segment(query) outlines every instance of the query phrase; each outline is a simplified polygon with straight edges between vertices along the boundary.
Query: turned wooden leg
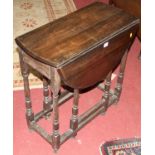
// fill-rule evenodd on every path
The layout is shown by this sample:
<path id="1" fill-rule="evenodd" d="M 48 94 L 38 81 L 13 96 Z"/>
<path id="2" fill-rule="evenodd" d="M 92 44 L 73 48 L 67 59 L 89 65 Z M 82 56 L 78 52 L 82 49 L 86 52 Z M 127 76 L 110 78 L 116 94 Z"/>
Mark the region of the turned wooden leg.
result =
<path id="1" fill-rule="evenodd" d="M 104 112 L 102 112 L 103 115 L 106 110 L 107 110 L 109 101 L 110 90 L 111 82 L 112 70 L 107 76 L 105 80 L 105 82 L 104 93 L 101 101 L 104 105 L 105 109 Z"/>
<path id="2" fill-rule="evenodd" d="M 52 145 L 55 152 L 59 149 L 60 145 L 60 141 L 59 126 L 59 117 L 58 104 L 58 100 L 60 88 L 60 84 L 61 84 L 59 75 L 56 69 L 52 68 L 51 69 L 51 89 L 53 93 L 52 95 L 53 103 L 53 127 L 52 142 L 53 145 Z"/>
<path id="3" fill-rule="evenodd" d="M 28 127 L 31 129 L 31 124 L 30 124 L 34 119 L 34 114 L 32 110 L 31 98 L 30 95 L 29 82 L 28 78 L 29 74 L 28 65 L 23 61 L 22 52 L 22 51 L 19 52 L 20 60 L 21 72 L 23 77 L 24 85 L 25 100 L 26 110 L 26 118 Z"/>
<path id="4" fill-rule="evenodd" d="M 124 73 L 126 64 L 127 57 L 128 55 L 128 51 L 126 51 L 121 61 L 119 74 L 117 80 L 116 86 L 114 92 L 114 93 L 117 97 L 116 104 L 118 102 L 121 94 L 123 81 L 124 77 Z"/>
<path id="5" fill-rule="evenodd" d="M 44 98 L 43 105 L 43 109 L 46 111 L 50 109 L 51 108 L 50 105 L 49 92 L 48 86 L 48 82 L 46 78 L 44 76 L 43 81 L 43 92 Z M 50 113 L 49 113 L 45 115 L 46 120 L 50 115 Z"/>
<path id="6" fill-rule="evenodd" d="M 70 128 L 74 131 L 78 126 L 78 109 L 79 95 L 79 90 L 78 89 L 74 89 L 74 97 L 72 111 L 72 116 L 70 122 Z M 77 133 L 76 133 L 72 136 L 76 136 Z"/>

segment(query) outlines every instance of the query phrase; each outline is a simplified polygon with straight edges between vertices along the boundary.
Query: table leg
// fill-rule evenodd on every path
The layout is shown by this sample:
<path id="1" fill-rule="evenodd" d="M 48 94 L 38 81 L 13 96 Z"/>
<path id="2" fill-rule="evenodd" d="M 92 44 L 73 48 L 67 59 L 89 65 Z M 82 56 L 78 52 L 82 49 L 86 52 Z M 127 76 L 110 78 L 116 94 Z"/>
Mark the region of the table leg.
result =
<path id="1" fill-rule="evenodd" d="M 22 52 L 21 50 L 19 53 L 20 60 L 21 72 L 23 77 L 24 85 L 25 100 L 26 110 L 26 118 L 28 127 L 31 129 L 31 124 L 30 124 L 34 119 L 34 114 L 32 110 L 32 106 L 30 94 L 29 83 L 28 77 L 29 75 L 29 69 L 27 64 L 23 61 Z"/>
<path id="2" fill-rule="evenodd" d="M 53 97 L 52 96 L 53 102 L 53 127 L 52 142 L 53 145 L 52 145 L 55 152 L 59 149 L 60 145 L 60 141 L 59 126 L 59 118 L 58 103 L 59 94 L 61 81 L 58 73 L 56 69 L 52 68 L 51 69 L 51 89 L 53 93 L 52 95 Z"/>
<path id="3" fill-rule="evenodd" d="M 78 109 L 79 95 L 79 90 L 78 89 L 74 89 L 74 98 L 72 110 L 72 116 L 70 122 L 70 128 L 74 131 L 78 126 Z M 77 133 L 76 133 L 72 136 L 76 136 Z"/>
<path id="4" fill-rule="evenodd" d="M 111 82 L 112 71 L 110 72 L 109 73 L 106 78 L 105 81 L 104 93 L 102 98 L 101 102 L 104 104 L 105 108 L 103 113 L 103 115 L 106 110 L 107 110 L 109 101 L 110 90 Z"/>
<path id="5" fill-rule="evenodd" d="M 43 109 L 46 111 L 50 109 L 51 108 L 50 103 L 49 95 L 48 82 L 46 78 L 44 76 L 43 79 L 43 92 L 44 98 L 43 105 Z M 48 118 L 50 115 L 50 113 L 49 113 L 45 115 L 45 118 Z"/>
<path id="6" fill-rule="evenodd" d="M 114 93 L 117 97 L 116 104 L 118 102 L 121 94 L 123 81 L 124 77 L 124 73 L 126 65 L 126 62 L 128 54 L 128 50 L 127 50 L 124 55 L 121 61 L 119 74 L 117 80 L 116 86 L 114 92 Z"/>

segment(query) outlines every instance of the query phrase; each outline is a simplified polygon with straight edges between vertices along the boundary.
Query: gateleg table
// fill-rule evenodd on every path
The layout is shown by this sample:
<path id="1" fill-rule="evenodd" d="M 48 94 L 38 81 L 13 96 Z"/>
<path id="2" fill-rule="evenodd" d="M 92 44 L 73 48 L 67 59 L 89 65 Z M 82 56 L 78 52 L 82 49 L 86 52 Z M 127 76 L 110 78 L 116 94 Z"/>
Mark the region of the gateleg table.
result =
<path id="1" fill-rule="evenodd" d="M 74 137 L 81 128 L 97 116 L 107 110 L 109 106 L 119 101 L 121 93 L 125 67 L 129 48 L 134 40 L 139 24 L 139 19 L 117 8 L 98 2 L 92 4 L 52 22 L 46 24 L 32 31 L 20 36 L 15 39 L 19 48 L 19 52 L 21 71 L 23 77 L 24 83 L 26 114 L 26 119 L 29 128 L 35 131 L 45 139 L 51 145 L 56 152 L 62 144 L 71 137 Z M 32 68 L 41 74 L 43 81 L 43 91 L 44 97 L 43 104 L 43 108 L 39 113 L 34 114 L 32 107 L 28 77 L 30 68 Z M 80 116 L 78 114 L 78 109 L 79 95 L 81 90 L 95 85 L 104 92 L 100 101 Z M 74 98 L 72 110 L 72 114 L 68 131 L 60 135 L 59 130 L 59 105 L 65 102 L 72 97 Z M 52 112 L 53 123 L 53 130 L 51 134 L 48 134 L 44 129 L 39 126 L 37 122 L 44 117 L 48 117 Z M 120 65 L 120 70 L 117 81 L 116 86 L 114 90 L 110 90 L 111 76 L 116 67 Z M 52 91 L 52 99 L 50 99 L 49 89 Z M 62 85 L 66 90 L 62 92 L 60 90 Z M 69 88 L 73 88 L 73 93 Z"/>

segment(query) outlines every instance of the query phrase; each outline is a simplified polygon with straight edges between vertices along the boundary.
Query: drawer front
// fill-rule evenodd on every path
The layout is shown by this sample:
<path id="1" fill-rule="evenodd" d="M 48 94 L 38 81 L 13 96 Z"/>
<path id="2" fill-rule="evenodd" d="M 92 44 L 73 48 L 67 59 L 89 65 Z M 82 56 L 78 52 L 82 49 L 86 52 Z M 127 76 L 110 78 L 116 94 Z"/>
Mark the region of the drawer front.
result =
<path id="1" fill-rule="evenodd" d="M 60 69 L 59 70 L 59 75 L 60 73 L 62 79 L 65 84 L 73 88 L 77 88 L 80 89 L 88 87 L 102 80 L 104 80 L 108 73 L 116 67 L 120 62 L 123 55 L 125 51 L 128 47 L 130 43 L 133 39 L 136 33 L 136 26 L 125 32 L 104 43 L 98 47 L 94 49 L 86 55 L 84 55 L 70 63 Z"/>

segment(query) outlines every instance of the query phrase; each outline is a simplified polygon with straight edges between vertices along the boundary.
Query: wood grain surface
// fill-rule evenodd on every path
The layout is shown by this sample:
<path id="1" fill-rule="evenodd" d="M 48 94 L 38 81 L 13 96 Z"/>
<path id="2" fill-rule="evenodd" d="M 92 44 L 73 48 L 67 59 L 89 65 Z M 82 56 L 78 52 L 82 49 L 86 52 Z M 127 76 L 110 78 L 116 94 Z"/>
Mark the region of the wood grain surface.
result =
<path id="1" fill-rule="evenodd" d="M 38 66 L 37 62 L 32 65 L 32 60 L 26 62 L 34 68 L 40 72 L 41 70 L 37 69 L 37 67 L 48 65 L 57 69 L 61 77 L 61 79 L 64 84 L 76 89 L 85 88 L 90 86 L 104 79 L 108 73 L 114 69 L 120 62 L 123 55 L 125 51 L 133 40 L 137 30 L 137 26 L 140 20 L 122 10 L 112 6 L 97 2 L 88 6 L 77 11 L 45 25 L 30 32 L 16 38 L 16 42 L 25 53 L 34 59 L 34 63 L 36 61 L 43 64 Z M 48 67 L 44 67 L 47 69 L 41 73 L 49 78 Z"/>

